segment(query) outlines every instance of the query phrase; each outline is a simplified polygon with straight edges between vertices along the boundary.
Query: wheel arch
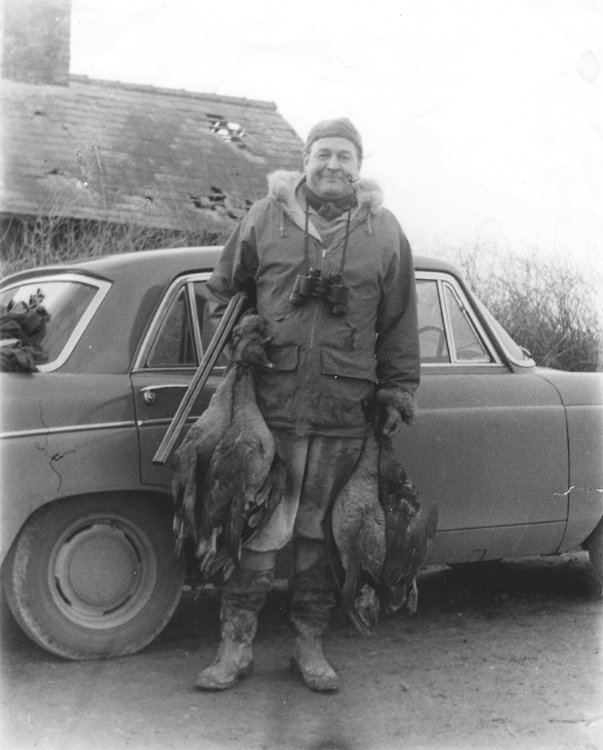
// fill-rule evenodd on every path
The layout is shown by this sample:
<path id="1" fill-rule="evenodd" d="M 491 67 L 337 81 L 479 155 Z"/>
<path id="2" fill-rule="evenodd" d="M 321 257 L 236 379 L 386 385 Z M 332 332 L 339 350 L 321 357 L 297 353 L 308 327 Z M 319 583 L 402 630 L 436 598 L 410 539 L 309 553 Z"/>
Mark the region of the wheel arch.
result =
<path id="1" fill-rule="evenodd" d="M 76 493 L 49 499 L 26 512 L 12 516 L 9 523 L 9 528 L 2 528 L 3 534 L 2 553 L 0 559 L 2 567 L 8 555 L 27 523 L 47 511 L 49 507 L 67 504 L 72 502 L 83 501 L 92 498 L 98 499 L 104 498 L 108 501 L 113 501 L 119 499 L 148 502 L 156 507 L 169 511 L 173 511 L 173 501 L 169 493 L 160 490 L 138 489 L 127 488 L 122 490 L 114 489 L 83 493 Z"/>

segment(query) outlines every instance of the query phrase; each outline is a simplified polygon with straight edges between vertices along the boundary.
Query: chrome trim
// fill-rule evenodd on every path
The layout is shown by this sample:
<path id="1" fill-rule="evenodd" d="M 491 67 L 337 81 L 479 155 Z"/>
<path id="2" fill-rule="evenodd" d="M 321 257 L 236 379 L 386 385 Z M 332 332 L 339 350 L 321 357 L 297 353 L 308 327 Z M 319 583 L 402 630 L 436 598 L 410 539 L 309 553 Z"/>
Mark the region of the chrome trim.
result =
<path id="1" fill-rule="evenodd" d="M 188 307 L 190 312 L 194 339 L 199 362 L 201 362 L 203 358 L 202 336 L 199 324 L 199 317 L 197 307 L 197 301 L 195 295 L 194 282 L 189 279 L 186 285 L 186 291 L 188 302 Z"/>
<path id="2" fill-rule="evenodd" d="M 68 273 L 59 273 L 55 275 L 41 276 L 39 281 L 40 285 L 51 282 L 71 282 L 96 287 L 97 291 L 84 313 L 76 325 L 58 357 L 51 362 L 38 365 L 38 371 L 43 372 L 53 372 L 62 366 L 70 356 L 79 340 L 103 301 L 111 286 L 111 282 L 82 274 Z M 38 283 L 36 277 L 19 280 L 2 288 L 2 292 L 27 285 L 34 285 Z"/>
<path id="3" fill-rule="evenodd" d="M 165 384 L 151 385 L 145 386 L 139 389 L 139 392 L 144 394 L 144 393 L 152 391 L 168 389 L 173 388 L 182 388 L 187 389 L 190 385 L 187 383 L 176 383 L 174 384 Z"/>
<path id="4" fill-rule="evenodd" d="M 442 368 L 459 369 L 467 367 L 474 368 L 478 367 L 482 368 L 497 369 L 503 369 L 507 371 L 509 368 L 505 366 L 505 364 L 499 361 L 491 362 L 471 362 L 470 360 L 464 361 L 458 360 L 460 361 L 446 362 L 437 362 L 421 363 L 421 369 L 434 368 Z"/>
<path id="5" fill-rule="evenodd" d="M 138 350 L 133 367 L 133 371 L 139 370 L 145 372 L 153 370 L 176 369 L 183 369 L 181 368 L 144 368 L 144 362 L 151 345 L 167 313 L 172 302 L 182 287 L 186 287 L 189 282 L 200 281 L 206 281 L 211 277 L 211 272 L 206 271 L 204 272 L 199 272 L 176 278 L 170 285 L 161 302 L 143 338 Z M 193 367 L 191 368 L 193 371 L 197 368 Z"/>
<path id="6" fill-rule="evenodd" d="M 193 365 L 177 365 L 179 366 L 165 367 L 159 367 L 155 366 L 151 367 L 133 367 L 131 374 L 158 375 L 170 375 L 181 374 L 185 376 L 193 375 L 196 371 L 197 367 Z"/>
<path id="7" fill-rule="evenodd" d="M 104 423 L 100 423 L 81 425 L 71 425 L 60 427 L 31 430 L 24 430 L 0 433 L 0 439 L 5 439 L 15 437 L 19 438 L 21 437 L 46 436 L 56 434 L 62 434 L 70 432 L 84 432 L 97 430 L 132 428 L 136 427 L 136 423 L 132 420 L 131 421 Z"/>
<path id="8" fill-rule="evenodd" d="M 137 420 L 136 424 L 137 428 L 162 426 L 171 424 L 172 418 L 160 418 L 156 419 L 143 419 Z M 191 424 L 195 422 L 201 415 L 194 415 L 187 418 L 186 423 Z"/>

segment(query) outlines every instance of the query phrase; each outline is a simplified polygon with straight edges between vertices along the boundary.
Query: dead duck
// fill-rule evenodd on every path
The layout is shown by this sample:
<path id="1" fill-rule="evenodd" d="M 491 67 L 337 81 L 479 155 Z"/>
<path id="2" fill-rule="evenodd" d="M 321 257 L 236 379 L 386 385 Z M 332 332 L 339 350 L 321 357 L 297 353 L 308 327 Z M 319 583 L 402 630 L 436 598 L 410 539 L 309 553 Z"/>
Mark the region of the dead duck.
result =
<path id="1" fill-rule="evenodd" d="M 416 576 L 426 557 L 429 546 L 435 534 L 438 517 L 437 506 L 431 506 L 428 512 L 424 512 L 415 487 L 394 455 L 391 439 L 370 430 L 360 459 L 349 480 L 336 497 L 330 518 L 331 537 L 335 544 L 330 546 L 330 559 L 341 594 L 341 607 L 362 634 L 369 635 L 371 626 L 377 622 L 382 609 L 389 613 L 397 612 L 404 604 L 410 613 L 416 612 L 418 595 Z"/>
<path id="2" fill-rule="evenodd" d="M 201 562 L 201 569 L 213 575 L 218 567 L 231 568 L 239 563 L 243 544 L 251 538 L 263 520 L 267 519 L 281 499 L 284 490 L 286 473 L 284 464 L 277 453 L 274 439 L 256 403 L 254 373 L 259 368 L 271 366 L 265 352 L 266 337 L 247 337 L 247 342 L 235 369 L 236 373 L 232 388 L 232 419 L 226 431 L 216 446 L 208 465 L 202 489 L 203 504 L 198 533 L 197 555 Z"/>
<path id="3" fill-rule="evenodd" d="M 264 320 L 256 315 L 247 315 L 234 327 L 229 341 L 232 357 L 225 375 L 212 397 L 207 408 L 191 427 L 171 460 L 171 488 L 175 506 L 173 527 L 176 539 L 176 551 L 180 555 L 185 538 L 192 538 L 196 547 L 200 543 L 199 532 L 204 526 L 202 492 L 205 479 L 214 451 L 232 424 L 233 418 L 233 399 L 235 386 L 240 376 L 241 368 L 258 363 L 267 367 L 265 351 L 266 337 Z"/>
<path id="4" fill-rule="evenodd" d="M 336 496 L 331 513 L 331 531 L 339 557 L 341 574 L 339 578 L 341 594 L 341 607 L 343 611 L 349 613 L 353 622 L 362 631 L 362 626 L 358 619 L 366 626 L 377 617 L 375 600 L 368 589 L 377 587 L 380 581 L 386 552 L 385 527 L 385 514 L 379 502 L 379 484 L 378 467 L 379 445 L 377 437 L 371 429 L 361 455 L 352 475 Z M 364 606 L 369 599 L 373 602 L 370 606 Z"/>

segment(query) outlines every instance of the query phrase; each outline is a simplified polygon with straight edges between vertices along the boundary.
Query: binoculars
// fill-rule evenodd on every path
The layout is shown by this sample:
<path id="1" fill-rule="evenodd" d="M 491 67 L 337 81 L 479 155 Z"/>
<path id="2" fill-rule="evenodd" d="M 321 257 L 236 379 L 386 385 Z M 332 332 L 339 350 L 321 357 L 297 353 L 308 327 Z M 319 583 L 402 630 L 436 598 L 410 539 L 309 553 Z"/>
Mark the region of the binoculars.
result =
<path id="1" fill-rule="evenodd" d="M 289 301 L 294 306 L 300 306 L 305 303 L 306 299 L 311 296 L 324 298 L 330 306 L 331 313 L 335 315 L 342 315 L 347 312 L 348 306 L 349 289 L 340 283 L 342 276 L 337 274 L 326 277 L 322 276 L 320 269 L 311 269 L 307 275 L 297 275 L 293 289 L 290 294 Z"/>

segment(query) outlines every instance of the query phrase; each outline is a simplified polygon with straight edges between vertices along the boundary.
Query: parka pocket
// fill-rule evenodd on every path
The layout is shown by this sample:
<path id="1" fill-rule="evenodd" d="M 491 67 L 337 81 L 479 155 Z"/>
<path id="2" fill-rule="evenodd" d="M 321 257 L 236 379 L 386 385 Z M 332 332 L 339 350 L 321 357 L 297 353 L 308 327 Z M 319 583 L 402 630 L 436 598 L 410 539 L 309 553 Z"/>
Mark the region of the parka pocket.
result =
<path id="1" fill-rule="evenodd" d="M 267 358 L 273 367 L 268 369 L 263 368 L 256 373 L 256 392 L 258 405 L 264 416 L 273 421 L 290 421 L 296 387 L 299 358 L 299 345 L 269 345 L 267 349 Z"/>
<path id="2" fill-rule="evenodd" d="M 337 428 L 357 427 L 367 422 L 362 404 L 373 395 L 376 369 L 375 358 L 370 355 L 352 351 L 323 348 L 321 355 L 321 365 L 322 375 L 318 413 L 324 424 Z"/>
<path id="3" fill-rule="evenodd" d="M 297 369 L 299 360 L 299 345 L 269 345 L 267 349 L 267 357 L 269 361 L 273 366 L 273 370 L 277 372 L 282 372 L 293 371 Z"/>
<path id="4" fill-rule="evenodd" d="M 322 348 L 322 373 L 336 377 L 341 377 L 365 380 L 375 382 L 376 364 L 376 360 L 374 356 L 367 355 L 352 351 L 347 351 Z"/>

